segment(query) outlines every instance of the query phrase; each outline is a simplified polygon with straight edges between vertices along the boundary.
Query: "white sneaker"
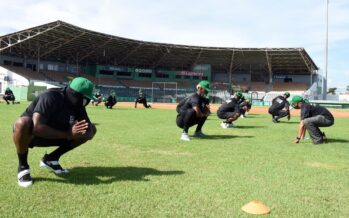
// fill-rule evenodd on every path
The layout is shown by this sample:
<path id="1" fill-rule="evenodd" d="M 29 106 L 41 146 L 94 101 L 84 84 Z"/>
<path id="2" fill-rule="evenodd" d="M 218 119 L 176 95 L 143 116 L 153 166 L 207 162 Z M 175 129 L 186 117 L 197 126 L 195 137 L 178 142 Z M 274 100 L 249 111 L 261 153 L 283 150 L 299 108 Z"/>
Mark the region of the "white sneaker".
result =
<path id="1" fill-rule="evenodd" d="M 227 126 L 230 124 L 222 122 L 220 125 L 221 125 L 221 127 L 225 129 L 229 127 Z"/>
<path id="2" fill-rule="evenodd" d="M 23 170 L 19 172 L 18 173 L 18 177 L 17 175 L 18 181 L 18 185 L 22 187 L 26 187 L 24 188 L 31 186 L 33 183 L 32 179 L 30 175 L 30 170 L 28 169 L 24 169 L 26 170 Z"/>
<path id="3" fill-rule="evenodd" d="M 180 139 L 184 141 L 190 141 L 190 139 L 188 133 L 182 133 L 181 138 Z"/>

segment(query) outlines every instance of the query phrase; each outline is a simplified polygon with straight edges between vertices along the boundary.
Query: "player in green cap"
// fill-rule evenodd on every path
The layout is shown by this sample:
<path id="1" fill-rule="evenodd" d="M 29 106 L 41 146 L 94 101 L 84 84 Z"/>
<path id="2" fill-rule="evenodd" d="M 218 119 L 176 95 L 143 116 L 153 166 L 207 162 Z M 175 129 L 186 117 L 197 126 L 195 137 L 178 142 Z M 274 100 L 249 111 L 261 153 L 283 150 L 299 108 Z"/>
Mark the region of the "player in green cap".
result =
<path id="1" fill-rule="evenodd" d="M 15 96 L 10 88 L 6 88 L 5 92 L 5 96 L 4 94 L 3 98 L 6 102 L 8 106 L 9 105 L 9 101 L 12 101 L 12 104 L 15 104 Z"/>
<path id="2" fill-rule="evenodd" d="M 240 116 L 242 111 L 242 109 L 240 106 L 243 95 L 241 92 L 236 92 L 230 99 L 226 101 L 218 108 L 217 113 L 218 118 L 223 119 L 225 120 L 221 123 L 221 128 L 229 128 L 234 127 L 233 122 L 233 121 L 237 120 Z M 247 111 L 247 108 L 243 108 L 246 109 Z"/>
<path id="3" fill-rule="evenodd" d="M 137 105 L 138 103 L 143 104 L 144 108 L 151 108 L 151 105 L 147 103 L 147 100 L 145 95 L 142 89 L 139 89 L 139 94 L 135 101 L 135 106 L 133 107 L 137 108 Z"/>
<path id="4" fill-rule="evenodd" d="M 327 140 L 325 133 L 320 131 L 319 127 L 328 127 L 334 125 L 334 118 L 332 114 L 324 107 L 320 106 L 314 106 L 310 104 L 304 99 L 300 96 L 294 96 L 291 102 L 292 106 L 296 109 L 301 109 L 301 121 L 299 125 L 298 132 L 297 136 L 294 142 L 299 144 L 300 139 L 304 139 L 305 133 L 307 129 L 314 144 L 321 144 L 326 142 Z"/>
<path id="5" fill-rule="evenodd" d="M 210 113 L 209 105 L 209 101 L 207 97 L 210 90 L 210 83 L 204 80 L 199 83 L 196 87 L 197 92 L 183 99 L 177 106 L 176 110 L 178 114 L 176 120 L 177 126 L 184 130 L 180 139 L 184 141 L 191 141 L 188 134 L 189 128 L 197 124 L 197 127 L 194 136 L 197 137 L 201 137 L 206 136 L 202 132 L 202 128 L 206 120 Z"/>
<path id="6" fill-rule="evenodd" d="M 50 89 L 38 96 L 29 106 L 21 116 L 15 122 L 13 128 L 13 138 L 19 161 L 18 173 L 17 177 L 19 186 L 26 187 L 32 185 L 32 178 L 27 160 L 29 148 L 38 147 L 58 146 L 58 148 L 49 154 L 45 154 L 40 162 L 40 167 L 46 168 L 51 170 L 56 174 L 68 173 L 66 169 L 62 168 L 59 162 L 60 157 L 64 154 L 93 138 L 96 132 L 96 127 L 91 122 L 84 107 L 93 99 L 93 86 L 92 82 L 82 77 L 78 77 L 71 82 L 68 87 L 52 89 Z"/>
<path id="7" fill-rule="evenodd" d="M 108 109 L 112 109 L 113 107 L 117 102 L 116 94 L 113 90 L 113 92 L 111 92 L 110 96 L 106 99 L 105 104 L 106 108 Z"/>
<path id="8" fill-rule="evenodd" d="M 278 123 L 280 119 L 287 116 L 287 117 L 289 121 L 291 117 L 290 114 L 289 103 L 286 99 L 290 97 L 290 93 L 288 92 L 283 93 L 285 94 L 276 97 L 272 100 L 272 104 L 269 108 L 268 112 L 272 115 L 272 120 L 274 123 Z"/>

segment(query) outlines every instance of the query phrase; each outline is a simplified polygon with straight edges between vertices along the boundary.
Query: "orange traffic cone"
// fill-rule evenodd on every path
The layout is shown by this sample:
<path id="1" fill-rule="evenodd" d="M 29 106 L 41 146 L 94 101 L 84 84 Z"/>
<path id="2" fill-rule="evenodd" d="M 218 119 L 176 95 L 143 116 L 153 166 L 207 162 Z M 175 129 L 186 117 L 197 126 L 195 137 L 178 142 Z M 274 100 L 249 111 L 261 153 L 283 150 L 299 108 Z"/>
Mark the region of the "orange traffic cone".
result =
<path id="1" fill-rule="evenodd" d="M 271 209 L 262 203 L 256 200 L 255 200 L 248 203 L 241 208 L 244 212 L 251 214 L 262 215 L 262 214 L 266 214 L 270 213 Z"/>

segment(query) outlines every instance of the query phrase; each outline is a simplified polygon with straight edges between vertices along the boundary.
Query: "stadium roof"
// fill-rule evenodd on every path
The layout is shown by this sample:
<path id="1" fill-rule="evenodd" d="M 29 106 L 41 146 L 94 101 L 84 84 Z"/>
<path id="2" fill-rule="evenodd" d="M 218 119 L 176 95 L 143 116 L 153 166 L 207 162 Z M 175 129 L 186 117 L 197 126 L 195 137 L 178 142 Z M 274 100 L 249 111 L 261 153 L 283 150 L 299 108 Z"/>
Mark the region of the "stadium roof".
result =
<path id="1" fill-rule="evenodd" d="M 197 64 L 211 64 L 212 70 L 214 72 L 248 71 L 257 69 L 271 73 L 282 72 L 292 73 L 296 74 L 301 73 L 315 73 L 318 68 L 304 48 L 242 48 L 220 47 L 205 47 L 158 43 L 129 39 L 97 32 L 85 29 L 60 21 L 50 23 L 5 35 L 0 37 L 0 55 L 7 55 L 24 56 L 42 60 L 47 60 L 85 64 L 99 64 L 129 66 L 148 68 L 166 69 L 170 68 L 175 69 L 190 69 Z"/>

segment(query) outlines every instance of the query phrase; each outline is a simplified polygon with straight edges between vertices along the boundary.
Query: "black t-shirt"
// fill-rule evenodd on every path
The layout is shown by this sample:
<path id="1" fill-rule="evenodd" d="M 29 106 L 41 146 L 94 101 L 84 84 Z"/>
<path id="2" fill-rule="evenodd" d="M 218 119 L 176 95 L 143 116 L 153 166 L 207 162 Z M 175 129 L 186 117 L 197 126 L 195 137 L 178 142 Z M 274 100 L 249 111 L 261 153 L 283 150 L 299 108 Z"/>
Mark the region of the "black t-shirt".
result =
<path id="1" fill-rule="evenodd" d="M 110 103 L 116 103 L 117 102 L 116 97 L 112 96 L 109 96 L 106 101 Z"/>
<path id="2" fill-rule="evenodd" d="M 239 101 L 235 98 L 231 98 L 231 99 L 225 102 L 218 108 L 217 113 L 236 112 L 235 113 L 241 112 L 240 111 L 240 106 Z"/>
<path id="3" fill-rule="evenodd" d="M 65 131 L 69 129 L 72 123 L 76 120 L 80 121 L 85 120 L 89 123 L 91 123 L 86 112 L 85 107 L 75 107 L 71 105 L 66 96 L 66 88 L 59 88 L 55 89 L 50 89 L 38 96 L 29 106 L 21 116 L 27 116 L 32 117 L 35 112 L 39 113 L 43 118 L 43 123 L 55 129 Z"/>
<path id="4" fill-rule="evenodd" d="M 181 101 L 177 106 L 176 110 L 177 112 L 184 111 L 191 108 L 196 107 L 202 112 L 204 112 L 204 108 L 208 105 L 209 105 L 209 99 L 206 98 L 196 93 L 194 93 Z"/>
<path id="5" fill-rule="evenodd" d="M 283 96 L 278 96 L 272 100 L 272 104 L 269 109 L 269 111 L 277 111 L 281 110 L 286 107 L 288 110 L 289 106 L 289 103 L 285 97 Z"/>
<path id="6" fill-rule="evenodd" d="M 6 90 L 5 93 L 5 95 L 13 95 L 13 94 L 12 90 Z"/>
<path id="7" fill-rule="evenodd" d="M 333 116 L 325 107 L 319 106 L 314 106 L 307 103 L 304 103 L 302 107 L 301 108 L 301 120 L 303 120 L 306 118 L 313 117 L 318 115 L 322 115 L 326 118 L 330 120 L 334 121 L 334 117 Z"/>

